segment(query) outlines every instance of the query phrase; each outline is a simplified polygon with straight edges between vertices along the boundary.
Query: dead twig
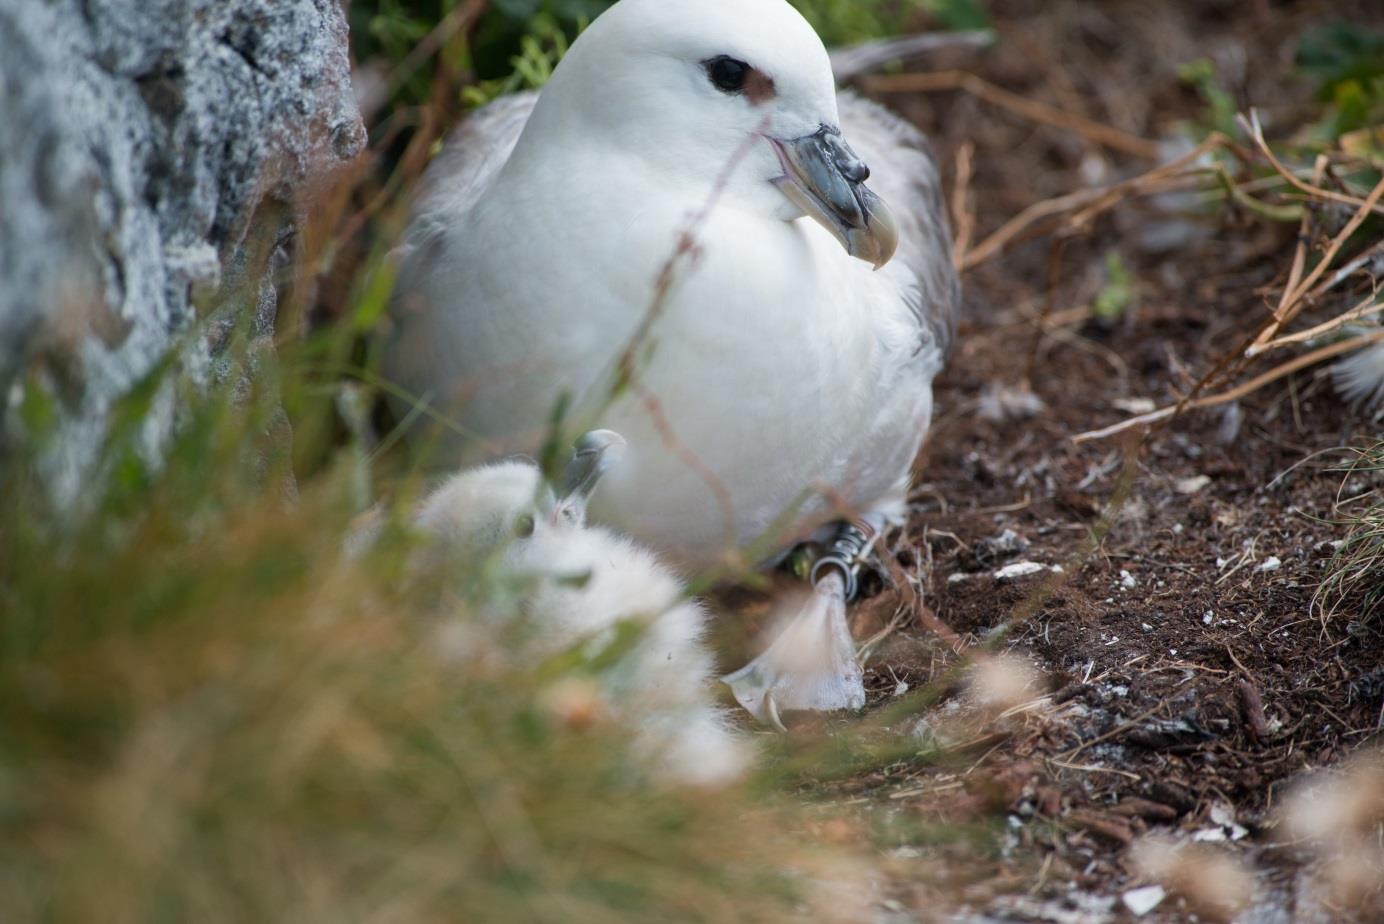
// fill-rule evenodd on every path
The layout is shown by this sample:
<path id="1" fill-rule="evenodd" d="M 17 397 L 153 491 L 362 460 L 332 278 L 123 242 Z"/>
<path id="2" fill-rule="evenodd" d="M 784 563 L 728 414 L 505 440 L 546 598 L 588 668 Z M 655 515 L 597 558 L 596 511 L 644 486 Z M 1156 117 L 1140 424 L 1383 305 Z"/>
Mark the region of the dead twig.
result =
<path id="1" fill-rule="evenodd" d="M 1225 136 L 1214 133 L 1186 154 L 1136 177 L 1105 187 L 1078 191 L 1033 204 L 1007 222 L 966 254 L 961 269 L 970 270 L 1001 253 L 1023 233 L 1042 220 L 1076 212 L 1076 217 L 1068 220 L 1066 232 L 1085 226 L 1094 218 L 1130 197 L 1172 191 L 1179 188 L 1178 181 L 1188 178 L 1200 183 L 1199 174 L 1209 174 L 1209 168 L 1195 167 L 1196 161 L 1211 151 L 1223 147 L 1227 142 Z"/>
<path id="2" fill-rule="evenodd" d="M 1379 294 L 1377 290 L 1372 292 L 1352 308 L 1332 319 L 1300 332 L 1276 338 L 1256 349 L 1256 353 L 1264 352 L 1284 346 L 1305 342 L 1335 331 L 1350 323 L 1384 311 L 1384 301 L 1377 301 Z"/>
<path id="3" fill-rule="evenodd" d="M 1265 714 L 1262 698 L 1257 688 L 1249 679 L 1243 679 L 1237 685 L 1237 691 L 1246 724 L 1255 740 L 1260 742 L 1267 741 L 1272 735 Z"/>

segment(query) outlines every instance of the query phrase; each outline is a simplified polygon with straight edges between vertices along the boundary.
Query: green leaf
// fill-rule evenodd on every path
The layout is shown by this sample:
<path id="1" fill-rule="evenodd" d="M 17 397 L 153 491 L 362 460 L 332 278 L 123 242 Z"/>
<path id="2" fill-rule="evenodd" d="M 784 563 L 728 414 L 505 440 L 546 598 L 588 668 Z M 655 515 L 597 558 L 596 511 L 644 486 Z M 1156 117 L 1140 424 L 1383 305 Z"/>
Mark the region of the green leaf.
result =
<path id="1" fill-rule="evenodd" d="M 980 30 L 991 28 L 991 22 L 977 0 L 922 0 L 923 7 L 941 22 L 946 29 L 957 31 Z"/>
<path id="2" fill-rule="evenodd" d="M 1235 118 L 1238 108 L 1232 96 L 1222 86 L 1214 64 L 1206 57 L 1178 66 L 1177 75 L 1182 82 L 1194 88 L 1206 105 L 1205 112 L 1198 121 L 1202 129 L 1209 131 L 1216 131 L 1232 136 L 1236 134 Z"/>
<path id="3" fill-rule="evenodd" d="M 1092 313 L 1098 319 L 1109 322 L 1116 320 L 1126 311 L 1133 301 L 1133 288 L 1131 275 L 1117 251 L 1111 250 L 1106 257 L 1106 269 L 1107 281 L 1092 304 Z"/>
<path id="4" fill-rule="evenodd" d="M 1324 98 L 1330 99 L 1339 85 L 1351 81 L 1364 85 L 1384 75 L 1384 33 L 1361 28 L 1359 24 L 1340 21 L 1314 29 L 1304 35 L 1298 48 L 1297 61 L 1298 68 L 1315 79 Z"/>

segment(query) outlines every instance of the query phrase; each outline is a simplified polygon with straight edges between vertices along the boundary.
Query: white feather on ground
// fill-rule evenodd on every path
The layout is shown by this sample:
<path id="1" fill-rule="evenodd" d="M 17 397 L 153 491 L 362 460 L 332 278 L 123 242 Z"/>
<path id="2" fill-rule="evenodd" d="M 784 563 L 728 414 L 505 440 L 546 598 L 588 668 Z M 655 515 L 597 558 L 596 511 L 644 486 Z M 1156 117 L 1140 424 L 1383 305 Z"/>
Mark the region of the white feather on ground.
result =
<path id="1" fill-rule="evenodd" d="M 1336 390 L 1343 400 L 1363 413 L 1379 418 L 1384 415 L 1384 342 L 1380 342 L 1350 354 L 1334 363 L 1331 371 Z"/>

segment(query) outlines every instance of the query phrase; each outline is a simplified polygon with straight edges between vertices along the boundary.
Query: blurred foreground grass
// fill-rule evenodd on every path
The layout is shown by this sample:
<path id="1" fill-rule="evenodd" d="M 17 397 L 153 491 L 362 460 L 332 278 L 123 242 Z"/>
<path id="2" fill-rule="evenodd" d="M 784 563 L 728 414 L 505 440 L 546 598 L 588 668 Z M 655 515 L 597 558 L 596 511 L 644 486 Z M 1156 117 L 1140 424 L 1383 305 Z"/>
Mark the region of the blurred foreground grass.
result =
<path id="1" fill-rule="evenodd" d="M 787 813 L 739 788 L 715 793 L 657 789 L 634 761 L 621 728 L 573 709 L 553 694 L 569 675 L 508 657 L 503 647 L 464 657 L 447 646 L 447 626 L 467 619 L 468 600 L 501 598 L 485 569 L 461 564 L 430 575 L 406 566 L 411 537 L 396 529 L 366 559 L 346 562 L 340 544 L 361 504 L 363 449 L 347 439 L 286 498 L 289 456 L 281 451 L 277 396 L 296 409 L 299 433 L 329 430 L 335 395 L 316 374 L 322 343 L 289 348 L 275 367 L 267 357 L 250 396 L 188 390 L 189 411 L 163 466 L 143 462 L 138 422 L 177 374 L 168 369 L 128 401 L 107 446 L 108 479 L 90 487 L 94 515 L 74 525 L 46 506 L 34 459 L 11 460 L 0 485 L 0 918 L 8 921 L 291 920 L 773 920 L 811 898 L 815 858 Z M 30 426 L 42 426 L 43 387 L 29 382 Z"/>

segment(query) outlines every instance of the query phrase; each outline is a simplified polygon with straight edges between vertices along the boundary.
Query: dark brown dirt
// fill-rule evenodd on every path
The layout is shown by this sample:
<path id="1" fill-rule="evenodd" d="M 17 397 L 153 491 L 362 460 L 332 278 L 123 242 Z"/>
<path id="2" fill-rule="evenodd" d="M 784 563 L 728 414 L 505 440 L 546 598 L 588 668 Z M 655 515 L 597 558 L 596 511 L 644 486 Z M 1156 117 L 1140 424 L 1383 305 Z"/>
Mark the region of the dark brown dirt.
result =
<path id="1" fill-rule="evenodd" d="M 880 627 L 899 606 L 908 616 L 872 660 L 868 680 L 876 716 L 911 689 L 940 688 L 943 700 L 920 715 L 948 758 L 909 758 L 827 789 L 874 826 L 888 877 L 887 915 L 905 922 L 954 906 L 961 920 L 1101 922 L 1135 919 L 1117 899 L 1145 882 L 1130 861 L 1130 846 L 1152 832 L 1199 838 L 1240 857 L 1256 875 L 1257 905 L 1242 921 L 1348 920 L 1346 911 L 1322 912 L 1300 895 L 1303 854 L 1284 847 L 1275 814 L 1289 780 L 1379 741 L 1384 720 L 1384 627 L 1314 607 L 1314 593 L 1343 529 L 1332 521 L 1344 446 L 1362 445 L 1379 430 L 1339 404 L 1323 371 L 1306 372 L 1262 390 L 1227 411 L 1190 413 L 1145 435 L 1076 444 L 1073 435 L 1120 421 L 1142 402 L 1172 403 L 1261 321 L 1286 272 L 1296 231 L 1215 207 L 1187 225 L 1133 203 L 1061 247 L 1040 238 L 982 266 L 966 278 L 968 309 L 957 351 L 937 387 L 938 410 L 908 528 L 892 538 L 887 556 L 923 590 L 923 601 L 959 638 L 947 645 L 923 622 L 909 592 L 879 580 L 874 598 L 856 608 L 857 639 Z M 1175 123 L 1197 119 L 1203 104 L 1176 79 L 1176 65 L 1202 56 L 1216 60 L 1239 104 L 1256 104 L 1286 125 L 1312 111 L 1311 92 L 1290 71 L 1293 48 L 1307 24 L 1367 13 L 1363 4 L 1049 4 L 1001 2 L 990 7 L 1002 35 L 994 52 L 953 62 L 1006 87 L 1148 137 L 1168 137 Z M 931 133 L 950 172 L 962 141 L 975 143 L 975 203 L 980 236 L 1037 199 L 1136 173 L 1148 166 L 955 93 L 888 99 Z M 960 648 L 1011 653 L 1039 675 L 1011 713 L 997 719 L 947 676 Z M 1081 315 L 1103 283 L 1110 251 L 1116 251 L 1134 278 L 1134 303 L 1117 321 L 1103 325 Z M 1030 414 L 986 414 L 995 394 L 1030 392 L 1042 402 Z M 1141 921 L 1190 921 L 1195 905 L 1172 895 Z M 1063 568 L 1001 583 L 994 572 L 1021 560 Z M 946 820 L 961 834 L 945 843 L 900 819 Z M 892 730 L 917 732 L 916 711 Z"/>

